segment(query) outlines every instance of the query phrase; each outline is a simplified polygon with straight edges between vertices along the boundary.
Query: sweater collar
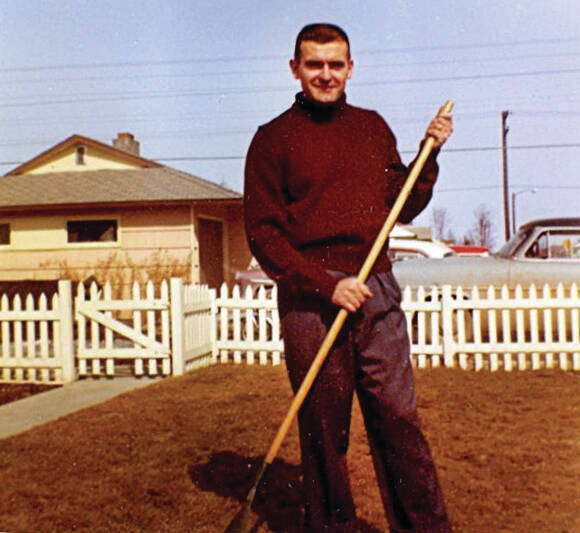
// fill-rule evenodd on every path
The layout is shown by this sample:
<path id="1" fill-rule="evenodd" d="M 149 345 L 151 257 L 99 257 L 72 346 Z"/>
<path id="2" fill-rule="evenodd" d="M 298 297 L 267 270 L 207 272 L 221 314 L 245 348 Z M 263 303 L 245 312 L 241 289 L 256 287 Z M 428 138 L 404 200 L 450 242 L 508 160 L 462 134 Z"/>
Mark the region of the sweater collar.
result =
<path id="1" fill-rule="evenodd" d="M 322 120 L 329 120 L 345 108 L 346 104 L 346 94 L 343 94 L 339 100 L 329 105 L 322 105 L 316 102 L 307 99 L 302 91 L 296 94 L 295 101 L 295 106 L 304 111 L 312 118 Z"/>

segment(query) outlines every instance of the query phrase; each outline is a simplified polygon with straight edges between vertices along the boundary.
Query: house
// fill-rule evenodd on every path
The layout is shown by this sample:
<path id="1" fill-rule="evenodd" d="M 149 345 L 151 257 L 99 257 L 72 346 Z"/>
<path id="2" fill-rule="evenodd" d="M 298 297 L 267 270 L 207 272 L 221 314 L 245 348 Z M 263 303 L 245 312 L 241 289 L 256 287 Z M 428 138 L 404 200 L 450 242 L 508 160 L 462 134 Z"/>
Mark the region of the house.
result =
<path id="1" fill-rule="evenodd" d="M 138 142 L 131 133 L 119 133 L 111 146 L 80 135 L 73 135 L 14 169 L 0 179 L 0 280 L 53 279 L 64 277 L 83 279 L 92 275 L 102 282 L 108 279 L 126 292 L 134 280 L 163 279 L 176 274 L 188 281 L 206 283 L 213 286 L 232 281 L 236 270 L 245 269 L 251 260 L 244 233 L 242 196 L 238 193 L 193 175 L 165 166 L 141 156 Z"/>

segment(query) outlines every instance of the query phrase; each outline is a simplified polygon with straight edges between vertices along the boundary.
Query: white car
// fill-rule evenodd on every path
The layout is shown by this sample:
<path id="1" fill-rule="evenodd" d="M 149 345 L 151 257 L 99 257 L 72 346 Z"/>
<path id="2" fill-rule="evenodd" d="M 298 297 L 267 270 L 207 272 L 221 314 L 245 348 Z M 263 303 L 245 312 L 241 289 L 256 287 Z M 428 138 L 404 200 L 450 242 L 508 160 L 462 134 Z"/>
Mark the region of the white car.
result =
<path id="1" fill-rule="evenodd" d="M 521 226 L 519 230 L 499 251 L 488 257 L 452 257 L 439 261 L 430 259 L 418 261 L 398 262 L 394 264 L 393 271 L 400 285 L 415 288 L 421 285 L 425 287 L 448 285 L 469 289 L 475 285 L 485 287 L 492 285 L 499 287 L 506 285 L 512 290 L 518 285 L 528 286 L 532 283 L 541 288 L 544 284 L 554 285 L 561 283 L 569 286 L 573 283 L 580 283 L 580 218 L 555 218 L 531 221 Z"/>
<path id="2" fill-rule="evenodd" d="M 392 262 L 402 261 L 410 259 L 433 258 L 441 258 L 453 256 L 456 253 L 448 246 L 440 241 L 431 239 L 430 234 L 430 230 L 423 238 L 421 228 L 405 227 L 396 224 L 390 234 L 389 241 L 389 256 Z"/>
<path id="3" fill-rule="evenodd" d="M 450 247 L 439 241 L 403 238 L 389 238 L 389 256 L 392 262 L 402 261 L 410 259 L 435 258 L 439 259 L 452 256 L 456 254 Z"/>
<path id="4" fill-rule="evenodd" d="M 464 291 L 463 299 L 468 300 L 470 291 L 473 286 L 485 288 L 492 285 L 497 289 L 506 286 L 513 297 L 517 284 L 525 288 L 533 284 L 540 292 L 545 284 L 554 287 L 561 283 L 565 288 L 580 283 L 580 218 L 554 218 L 531 221 L 521 226 L 519 230 L 499 251 L 488 257 L 450 257 L 439 260 L 433 259 L 414 260 L 394 263 L 393 272 L 401 288 L 409 287 L 414 294 L 421 285 L 427 290 L 434 286 L 450 285 L 454 293 L 460 286 Z M 487 331 L 487 313 L 482 314 L 482 330 Z M 515 310 L 512 310 L 510 321 L 513 329 L 516 325 Z M 499 332 L 501 326 L 501 318 L 498 313 L 496 327 Z M 471 326 L 466 324 L 466 337 L 470 338 Z M 553 321 L 557 320 L 557 313 L 552 314 Z M 540 321 L 540 331 L 543 331 L 543 322 Z M 567 321 L 567 327 L 571 327 L 572 321 Z"/>

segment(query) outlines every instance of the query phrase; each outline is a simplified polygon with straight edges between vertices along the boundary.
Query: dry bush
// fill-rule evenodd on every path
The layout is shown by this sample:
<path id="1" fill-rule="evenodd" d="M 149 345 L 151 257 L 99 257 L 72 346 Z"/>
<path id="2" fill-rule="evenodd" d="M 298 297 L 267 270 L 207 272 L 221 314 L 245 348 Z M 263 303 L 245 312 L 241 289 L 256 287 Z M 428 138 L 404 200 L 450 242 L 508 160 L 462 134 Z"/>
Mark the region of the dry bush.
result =
<path id="1" fill-rule="evenodd" d="M 138 263 L 131 259 L 127 252 L 112 252 L 105 258 L 99 261 L 93 266 L 72 266 L 66 260 L 56 261 L 47 261 L 40 264 L 41 268 L 49 268 L 57 270 L 59 279 L 69 279 L 73 281 L 82 281 L 92 278 L 101 285 L 110 282 L 114 299 L 128 296 L 135 281 L 143 285 L 151 280 L 157 289 L 163 281 L 175 276 L 186 280 L 190 280 L 192 260 L 191 253 L 185 262 L 172 256 L 165 250 L 158 249 L 147 257 L 146 261 Z"/>

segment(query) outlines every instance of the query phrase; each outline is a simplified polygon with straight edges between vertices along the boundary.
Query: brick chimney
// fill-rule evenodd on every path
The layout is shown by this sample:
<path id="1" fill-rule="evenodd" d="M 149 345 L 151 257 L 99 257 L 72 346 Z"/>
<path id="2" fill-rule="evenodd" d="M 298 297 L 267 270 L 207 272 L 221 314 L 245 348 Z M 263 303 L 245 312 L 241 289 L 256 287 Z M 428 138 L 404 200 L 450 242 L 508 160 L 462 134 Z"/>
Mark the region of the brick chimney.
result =
<path id="1" fill-rule="evenodd" d="M 133 134 L 126 132 L 118 133 L 117 138 L 113 140 L 113 147 L 120 150 L 124 151 L 133 155 L 139 156 L 139 152 L 140 150 L 138 141 L 136 141 Z"/>

